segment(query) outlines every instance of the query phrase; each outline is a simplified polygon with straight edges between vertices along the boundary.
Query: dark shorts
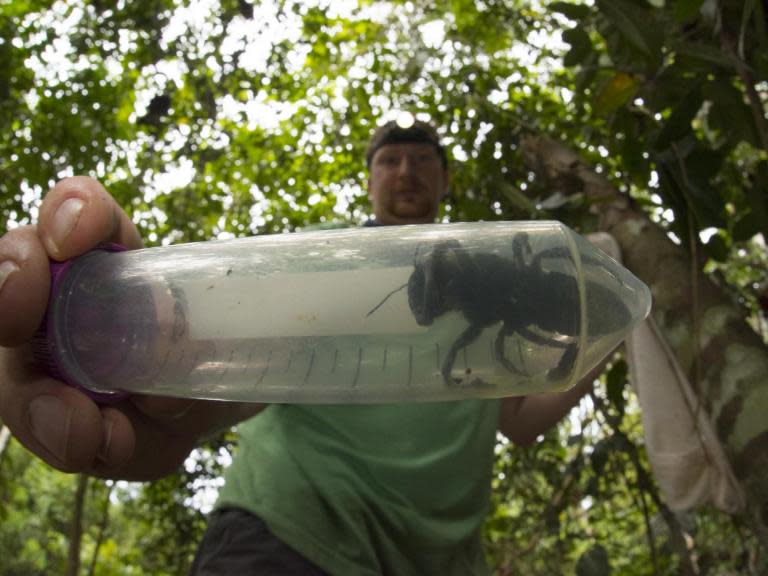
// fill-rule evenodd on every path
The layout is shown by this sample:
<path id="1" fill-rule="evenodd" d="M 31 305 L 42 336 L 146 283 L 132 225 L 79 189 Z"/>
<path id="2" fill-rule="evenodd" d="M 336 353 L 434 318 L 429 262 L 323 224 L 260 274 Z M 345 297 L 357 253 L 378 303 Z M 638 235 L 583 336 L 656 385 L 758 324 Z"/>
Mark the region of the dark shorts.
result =
<path id="1" fill-rule="evenodd" d="M 239 508 L 225 508 L 216 510 L 210 516 L 207 529 L 199 546 L 190 572 L 190 576 L 238 576 L 263 575 L 286 576 L 322 576 L 326 574 L 272 534 L 266 525 L 256 516 Z"/>

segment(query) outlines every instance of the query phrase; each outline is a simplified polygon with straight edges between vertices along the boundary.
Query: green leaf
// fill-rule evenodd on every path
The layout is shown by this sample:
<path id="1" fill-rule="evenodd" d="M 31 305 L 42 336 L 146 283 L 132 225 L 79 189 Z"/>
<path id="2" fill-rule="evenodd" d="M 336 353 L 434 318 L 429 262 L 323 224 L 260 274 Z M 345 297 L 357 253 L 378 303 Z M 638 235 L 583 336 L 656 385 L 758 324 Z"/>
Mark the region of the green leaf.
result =
<path id="1" fill-rule="evenodd" d="M 576 568 L 576 572 L 577 576 L 609 576 L 612 572 L 607 551 L 602 545 L 596 544 L 582 554 L 577 563 Z"/>
<path id="2" fill-rule="evenodd" d="M 713 65 L 733 71 L 735 70 L 734 64 L 728 55 L 718 48 L 708 44 L 697 42 L 688 42 L 683 41 L 671 43 L 672 49 L 679 55 L 698 62 L 704 65 L 709 66 Z"/>
<path id="3" fill-rule="evenodd" d="M 674 109 L 672 113 L 666 121 L 654 144 L 657 149 L 665 149 L 670 143 L 679 140 L 691 132 L 691 123 L 700 109 L 703 103 L 703 95 L 701 85 L 697 84 L 682 100 Z"/>
<path id="4" fill-rule="evenodd" d="M 600 487 L 599 476 L 595 475 L 588 478 L 586 486 L 584 490 L 585 495 L 596 497 L 600 496 Z"/>
<path id="5" fill-rule="evenodd" d="M 622 72 L 618 72 L 605 82 L 596 97 L 594 106 L 597 113 L 602 116 L 607 116 L 614 112 L 626 104 L 637 92 L 642 82 L 639 77 Z"/>
<path id="6" fill-rule="evenodd" d="M 742 16 L 737 48 L 740 59 L 745 59 L 744 52 L 744 43 L 750 19 L 757 5 L 757 0 L 745 0 Z"/>
<path id="7" fill-rule="evenodd" d="M 574 4 L 566 2 L 556 2 L 549 4 L 548 8 L 554 12 L 560 13 L 572 20 L 580 20 L 587 17 L 591 11 L 589 6 L 581 4 Z"/>
<path id="8" fill-rule="evenodd" d="M 627 133 L 621 143 L 620 151 L 622 160 L 622 165 L 624 170 L 636 185 L 640 186 L 644 186 L 648 183 L 649 169 L 649 161 L 643 155 L 647 152 L 648 144 L 631 133 Z"/>
<path id="9" fill-rule="evenodd" d="M 761 219 L 759 215 L 753 212 L 749 212 L 734 224 L 732 230 L 732 237 L 734 242 L 745 242 L 749 240 L 761 231 Z"/>
<path id="10" fill-rule="evenodd" d="M 548 508 L 544 516 L 544 522 L 548 532 L 551 534 L 558 534 L 560 530 L 560 515 L 558 510 L 554 508 Z"/>
<path id="11" fill-rule="evenodd" d="M 766 16 L 764 8 L 762 4 L 757 2 L 755 6 L 755 16 L 753 20 L 755 27 L 755 31 L 760 49 L 755 67 L 759 70 L 761 63 L 765 63 L 768 59 L 766 56 L 768 53 L 768 23 L 766 23 Z M 760 76 L 764 78 L 767 74 L 761 73 Z"/>
<path id="12" fill-rule="evenodd" d="M 705 0 L 678 0 L 674 3 L 673 12 L 673 17 L 680 22 L 687 22 L 696 18 L 699 14 L 701 7 Z"/>
<path id="13" fill-rule="evenodd" d="M 597 56 L 595 52 L 591 52 L 588 56 L 583 66 L 576 75 L 575 80 L 575 89 L 577 93 L 583 93 L 586 88 L 591 85 L 597 75 L 597 67 L 594 65 L 597 60 Z"/>
<path id="14" fill-rule="evenodd" d="M 725 262 L 729 255 L 729 248 L 724 238 L 719 233 L 712 236 L 704 248 L 709 258 L 710 258 L 718 262 Z"/>
<path id="15" fill-rule="evenodd" d="M 590 456 L 591 465 L 595 475 L 599 477 L 603 472 L 608 459 L 610 448 L 607 440 L 602 440 L 594 446 L 592 454 Z"/>
<path id="16" fill-rule="evenodd" d="M 675 205 L 675 210 L 680 210 L 682 215 L 687 211 L 692 211 L 700 228 L 708 227 L 725 228 L 727 223 L 724 208 L 725 203 L 718 187 L 712 184 L 711 179 L 717 172 L 724 158 L 722 152 L 711 150 L 689 138 L 673 148 L 668 149 L 657 156 L 661 187 Z"/>
<path id="17" fill-rule="evenodd" d="M 747 241 L 756 234 L 761 233 L 768 238 L 768 198 L 765 193 L 768 188 L 768 161 L 761 161 L 754 173 L 754 182 L 752 187 L 746 191 L 746 199 L 745 206 L 748 212 L 733 226 L 733 241 L 738 242 Z"/>
<path id="18" fill-rule="evenodd" d="M 512 206 L 521 211 L 531 215 L 535 214 L 537 209 L 535 203 L 519 189 L 505 182 L 502 186 L 502 193 L 506 199 Z"/>
<path id="19" fill-rule="evenodd" d="M 624 414 L 625 400 L 623 392 L 627 382 L 628 369 L 625 360 L 618 360 L 611 368 L 606 375 L 607 393 L 608 398 L 611 403 L 617 410 L 620 414 Z"/>
<path id="20" fill-rule="evenodd" d="M 593 48 L 591 40 L 588 34 L 582 28 L 573 28 L 564 31 L 562 35 L 564 41 L 571 45 L 571 48 L 564 58 L 563 64 L 568 67 L 574 66 L 583 62 L 587 56 L 591 53 Z"/>
<path id="21" fill-rule="evenodd" d="M 725 137 L 735 144 L 741 141 L 747 142 L 756 147 L 760 147 L 760 140 L 751 111 L 746 103 L 744 94 L 732 85 L 728 79 L 720 79 L 720 80 L 708 83 L 704 88 L 705 97 L 712 102 L 712 107 L 708 115 L 708 119 L 712 127 L 720 130 Z"/>
<path id="22" fill-rule="evenodd" d="M 625 2 L 617 0 L 598 0 L 597 4 L 600 9 L 611 22 L 618 28 L 621 33 L 632 45 L 649 58 L 653 55 L 642 31 L 638 26 L 638 24 L 629 13 L 631 11 L 626 6 Z"/>

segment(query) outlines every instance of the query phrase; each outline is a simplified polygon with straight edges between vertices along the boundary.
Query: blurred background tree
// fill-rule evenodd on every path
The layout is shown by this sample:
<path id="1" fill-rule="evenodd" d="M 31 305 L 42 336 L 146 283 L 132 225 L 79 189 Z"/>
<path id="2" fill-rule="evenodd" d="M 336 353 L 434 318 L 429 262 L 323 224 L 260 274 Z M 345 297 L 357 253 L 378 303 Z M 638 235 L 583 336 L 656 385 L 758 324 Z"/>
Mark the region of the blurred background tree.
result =
<path id="1" fill-rule="evenodd" d="M 768 478 L 768 357 L 765 346 L 768 276 L 765 236 L 768 231 L 768 4 L 763 0 L 600 0 L 574 3 L 513 0 L 439 0 L 435 2 L 186 0 L 88 1 L 0 0 L 0 232 L 35 221 L 43 193 L 59 178 L 82 173 L 99 179 L 132 215 L 149 245 L 290 231 L 321 222 L 366 220 L 364 149 L 373 127 L 405 111 L 440 125 L 455 175 L 440 217 L 445 220 L 560 219 L 581 232 L 608 230 L 619 240 L 627 265 L 653 288 L 655 318 L 694 385 L 746 492 L 748 510 L 733 517 L 708 509 L 674 516 L 661 499 L 646 458 L 638 410 L 621 356 L 616 356 L 595 392 L 560 427 L 528 449 L 514 449 L 499 439 L 492 511 L 486 530 L 487 552 L 498 574 L 767 574 Z M 149 485 L 104 482 L 58 474 L 28 456 L 6 433 L 0 432 L 0 574 L 185 574 L 224 467 L 237 447 L 233 431 L 198 450 L 178 475 Z"/>

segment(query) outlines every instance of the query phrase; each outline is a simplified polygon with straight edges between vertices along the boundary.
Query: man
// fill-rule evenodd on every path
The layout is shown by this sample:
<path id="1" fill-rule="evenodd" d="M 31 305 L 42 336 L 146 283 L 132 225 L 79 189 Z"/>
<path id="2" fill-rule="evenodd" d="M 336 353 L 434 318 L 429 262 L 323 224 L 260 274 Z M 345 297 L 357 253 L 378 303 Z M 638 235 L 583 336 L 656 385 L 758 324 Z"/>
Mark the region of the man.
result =
<path id="1" fill-rule="evenodd" d="M 113 406 L 98 406 L 83 395 L 44 375 L 32 360 L 27 342 L 42 319 L 49 290 L 48 257 L 63 261 L 108 240 L 135 248 L 142 243 L 130 219 L 99 184 L 87 178 L 73 178 L 58 183 L 43 200 L 38 226 L 13 230 L 0 239 L 0 344 L 11 348 L 0 349 L 0 416 L 24 445 L 54 467 L 104 477 L 149 481 L 175 471 L 202 436 L 242 420 L 240 450 L 226 477 L 226 483 L 192 571 L 196 574 L 487 574 L 479 533 L 487 510 L 496 430 L 500 430 L 517 444 L 527 444 L 558 421 L 592 385 L 589 377 L 569 392 L 534 397 L 421 404 L 354 406 L 251 405 L 143 397 L 134 397 Z M 368 192 L 377 225 L 433 222 L 449 182 L 446 154 L 433 127 L 419 121 L 406 130 L 391 122 L 375 132 L 367 153 L 369 172 Z"/>

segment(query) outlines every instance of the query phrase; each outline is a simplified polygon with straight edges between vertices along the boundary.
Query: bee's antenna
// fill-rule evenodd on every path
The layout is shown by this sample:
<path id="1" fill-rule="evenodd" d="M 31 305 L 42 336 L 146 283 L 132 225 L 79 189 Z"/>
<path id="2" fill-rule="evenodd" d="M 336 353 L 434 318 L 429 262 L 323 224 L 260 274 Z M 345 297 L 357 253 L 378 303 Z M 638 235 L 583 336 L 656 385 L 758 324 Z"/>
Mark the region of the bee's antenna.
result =
<path id="1" fill-rule="evenodd" d="M 404 288 L 409 285 L 407 281 L 406 283 L 392 291 L 377 305 L 371 310 L 367 313 L 366 317 L 369 317 L 371 315 L 387 301 L 390 297 Z"/>

